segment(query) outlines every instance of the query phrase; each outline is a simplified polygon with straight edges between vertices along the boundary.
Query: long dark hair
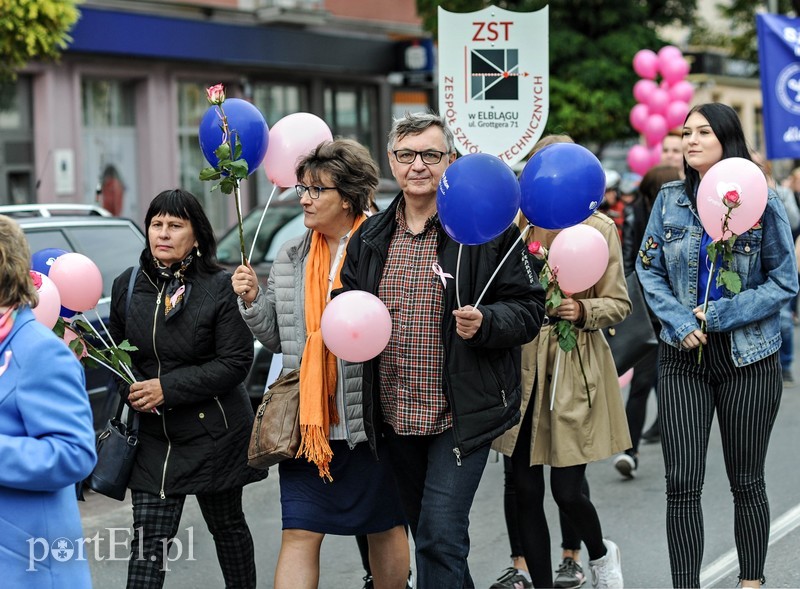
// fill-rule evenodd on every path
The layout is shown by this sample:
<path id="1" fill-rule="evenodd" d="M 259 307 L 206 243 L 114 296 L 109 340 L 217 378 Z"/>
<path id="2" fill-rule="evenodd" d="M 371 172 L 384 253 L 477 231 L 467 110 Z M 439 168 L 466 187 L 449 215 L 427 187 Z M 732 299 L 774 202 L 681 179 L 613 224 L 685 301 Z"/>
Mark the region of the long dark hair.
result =
<path id="1" fill-rule="evenodd" d="M 734 109 L 727 105 L 720 103 L 706 103 L 697 105 L 690 110 L 686 120 L 695 112 L 705 117 L 714 132 L 722 147 L 722 159 L 733 157 L 739 157 L 752 161 L 739 118 Z M 700 180 L 699 173 L 688 165 L 684 157 L 685 186 L 686 192 L 692 202 L 696 202 L 696 195 Z"/>
<path id="2" fill-rule="evenodd" d="M 148 230 L 153 217 L 160 215 L 169 215 L 187 220 L 191 223 L 198 246 L 193 250 L 194 260 L 191 267 L 196 268 L 198 272 L 207 273 L 213 273 L 221 268 L 217 261 L 217 245 L 212 226 L 197 198 L 190 192 L 177 188 L 159 193 L 151 202 L 145 217 L 146 252 L 150 252 L 149 232 Z"/>
<path id="3" fill-rule="evenodd" d="M 652 207 L 657 195 L 663 184 L 680 179 L 680 174 L 678 168 L 672 165 L 661 164 L 652 168 L 642 177 L 637 191 L 649 217 Z"/>

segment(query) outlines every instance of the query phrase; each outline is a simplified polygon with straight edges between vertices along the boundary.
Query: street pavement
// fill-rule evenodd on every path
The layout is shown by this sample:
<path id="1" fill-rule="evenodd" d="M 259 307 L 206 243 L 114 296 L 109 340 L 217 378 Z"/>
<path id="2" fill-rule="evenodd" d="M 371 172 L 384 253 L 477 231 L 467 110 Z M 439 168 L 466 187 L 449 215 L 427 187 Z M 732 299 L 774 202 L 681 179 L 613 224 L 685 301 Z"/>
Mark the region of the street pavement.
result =
<path id="1" fill-rule="evenodd" d="M 625 480 L 614 470 L 611 459 L 589 465 L 587 472 L 591 493 L 602 523 L 604 535 L 620 545 L 625 585 L 630 588 L 658 588 L 671 586 L 664 525 L 665 513 L 664 475 L 660 444 L 644 444 L 640 449 L 640 465 L 635 480 Z M 767 487 L 771 505 L 772 534 L 765 573 L 768 587 L 800 587 L 800 570 L 794 564 L 800 551 L 800 435 L 800 360 L 793 369 L 799 385 L 785 390 L 767 461 Z M 701 581 L 703 587 L 736 587 L 738 568 L 733 540 L 733 508 L 715 424 L 710 446 L 703 502 L 705 525 L 705 551 Z M 503 460 L 492 451 L 472 509 L 470 530 L 472 546 L 469 562 L 477 589 L 487 588 L 510 562 L 503 508 Z M 125 586 L 131 519 L 130 501 L 118 502 L 90 492 L 81 507 L 85 538 L 100 534 L 99 554 L 88 551 L 95 588 L 110 589 Z M 182 553 L 173 552 L 165 587 L 175 589 L 200 589 L 224 587 L 213 544 L 193 497 L 187 499 L 178 537 L 182 544 Z M 270 588 L 280 544 L 281 525 L 277 469 L 273 469 L 267 480 L 245 487 L 245 511 L 255 542 L 260 588 Z M 322 544 L 320 589 L 360 589 L 364 574 L 354 538 L 330 536 Z M 554 503 L 548 495 L 547 504 L 555 567 L 560 557 L 558 519 Z M 795 349 L 800 351 L 800 338 L 795 330 Z M 651 398 L 648 424 L 653 414 L 655 401 Z M 583 552 L 584 570 L 589 569 Z M 112 535 L 115 543 L 113 551 L 110 544 Z"/>

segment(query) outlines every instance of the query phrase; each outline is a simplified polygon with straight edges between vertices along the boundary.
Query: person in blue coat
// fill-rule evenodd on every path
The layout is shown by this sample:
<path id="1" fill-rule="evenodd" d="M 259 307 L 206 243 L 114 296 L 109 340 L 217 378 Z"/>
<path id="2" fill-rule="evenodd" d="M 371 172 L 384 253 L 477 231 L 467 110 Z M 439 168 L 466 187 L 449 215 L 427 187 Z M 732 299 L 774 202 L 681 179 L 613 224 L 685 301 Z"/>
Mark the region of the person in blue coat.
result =
<path id="1" fill-rule="evenodd" d="M 38 303 L 38 295 L 30 274 L 30 252 L 22 231 L 11 218 L 0 215 L 0 573 L 4 587 L 85 589 L 92 586 L 86 551 L 81 551 L 83 535 L 74 484 L 89 476 L 96 462 L 95 441 L 91 411 L 84 384 L 84 371 L 70 349 L 34 317 L 31 307 Z"/>

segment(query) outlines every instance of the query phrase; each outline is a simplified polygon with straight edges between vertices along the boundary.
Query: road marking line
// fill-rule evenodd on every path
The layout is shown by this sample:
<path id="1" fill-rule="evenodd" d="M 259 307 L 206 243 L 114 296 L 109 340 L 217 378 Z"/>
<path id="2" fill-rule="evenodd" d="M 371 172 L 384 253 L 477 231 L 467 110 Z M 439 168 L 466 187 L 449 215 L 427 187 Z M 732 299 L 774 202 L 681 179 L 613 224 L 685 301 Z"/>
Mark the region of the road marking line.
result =
<path id="1" fill-rule="evenodd" d="M 738 556 L 735 548 L 721 556 L 701 571 L 700 586 L 705 589 L 713 586 L 734 571 L 738 563 Z M 772 522 L 770 528 L 769 546 L 771 546 L 800 526 L 800 505 L 797 505 Z"/>

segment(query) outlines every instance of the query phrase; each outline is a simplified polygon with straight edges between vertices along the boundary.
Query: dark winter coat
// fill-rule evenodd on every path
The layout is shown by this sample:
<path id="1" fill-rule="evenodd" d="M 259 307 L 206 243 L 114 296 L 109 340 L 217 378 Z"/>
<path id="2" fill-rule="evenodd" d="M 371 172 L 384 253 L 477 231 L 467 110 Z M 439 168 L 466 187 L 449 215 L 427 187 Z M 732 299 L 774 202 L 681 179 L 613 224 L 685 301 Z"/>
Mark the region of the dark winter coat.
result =
<path id="1" fill-rule="evenodd" d="M 250 469 L 246 463 L 246 453 L 254 417 L 251 405 L 243 384 L 253 359 L 253 339 L 238 310 L 229 274 L 221 270 L 213 274 L 200 274 L 190 267 L 185 281 L 193 286 L 179 313 L 166 322 L 163 305 L 165 282 L 152 272 L 140 271 L 137 277 L 126 318 L 125 306 L 130 270 L 123 272 L 113 283 L 109 329 L 116 342 L 127 340 L 139 350 L 131 353 L 136 380 L 160 379 L 164 397 L 160 415 L 141 413 L 139 430 L 140 444 L 129 488 L 163 496 L 215 492 L 238 487 L 266 476 L 266 472 Z M 130 388 L 123 382 L 121 392 L 126 398 Z"/>
<path id="2" fill-rule="evenodd" d="M 528 255 L 519 239 L 519 230 L 513 225 L 500 236 L 485 245 L 462 247 L 458 289 L 462 305 L 474 304 L 505 255 L 512 250 L 478 307 L 483 316 L 482 325 L 474 337 L 466 341 L 457 335 L 452 311 L 457 308 L 455 280 L 449 280 L 444 295 L 441 329 L 444 358 L 442 386 L 453 414 L 453 430 L 457 454 L 466 455 L 495 438 L 520 420 L 520 346 L 530 341 L 537 335 L 544 316 L 544 293 L 534 273 L 525 266 Z M 368 219 L 350 241 L 341 275 L 344 290 L 365 290 L 377 296 L 390 242 L 397 227 L 395 210 L 403 197 L 401 193 L 385 211 Z M 379 356 L 364 365 L 364 415 L 367 432 L 373 449 L 380 420 L 379 381 Z M 460 246 L 448 236 L 437 221 L 438 233 L 437 260 L 443 270 L 455 276 Z"/>

